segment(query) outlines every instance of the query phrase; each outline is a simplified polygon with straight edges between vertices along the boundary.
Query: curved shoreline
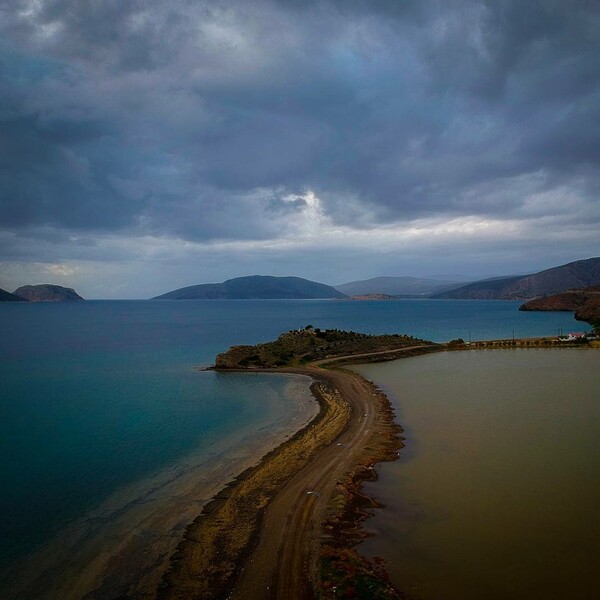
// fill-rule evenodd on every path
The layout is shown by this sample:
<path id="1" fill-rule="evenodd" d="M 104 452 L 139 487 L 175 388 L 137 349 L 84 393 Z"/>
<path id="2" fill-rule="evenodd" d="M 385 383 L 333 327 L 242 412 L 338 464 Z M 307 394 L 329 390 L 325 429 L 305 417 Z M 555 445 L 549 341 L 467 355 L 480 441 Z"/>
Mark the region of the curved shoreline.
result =
<path id="1" fill-rule="evenodd" d="M 266 508 L 294 474 L 306 465 L 322 446 L 323 436 L 319 430 L 326 430 L 326 440 L 334 439 L 343 431 L 348 421 L 348 413 L 345 404 L 335 392 L 326 386 L 326 380 L 319 379 L 312 384 L 311 389 L 320 406 L 319 413 L 304 427 L 287 440 L 266 454 L 259 463 L 239 475 L 208 503 L 194 522 L 189 525 L 176 553 L 171 560 L 171 569 L 166 573 L 157 595 L 158 599 L 219 598 L 227 596 L 243 569 L 243 565 L 258 542 L 258 536 L 264 521 Z M 298 372 L 278 368 L 277 372 Z"/>
<path id="2" fill-rule="evenodd" d="M 362 494 L 362 481 L 376 479 L 375 463 L 397 459 L 397 450 L 402 447 L 401 429 L 394 421 L 394 413 L 388 397 L 373 384 L 355 372 L 335 368 L 336 363 L 383 361 L 443 350 L 443 346 L 417 346 L 394 351 L 343 357 L 328 362 L 331 370 L 317 367 L 252 368 L 241 371 L 261 373 L 275 372 L 308 375 L 315 381 L 310 388 L 322 407 L 317 416 L 291 438 L 267 454 L 258 465 L 242 473 L 207 505 L 200 516 L 188 527 L 158 591 L 160 600 L 196 598 L 295 598 L 330 597 L 358 580 L 379 597 L 402 598 L 401 594 L 392 588 L 381 565 L 359 556 L 355 547 L 366 534 L 361 526 L 370 508 L 378 506 L 377 501 Z"/>
<path id="3" fill-rule="evenodd" d="M 215 437 L 201 449 L 195 447 L 172 463 L 146 477 L 119 488 L 98 505 L 64 527 L 50 540 L 33 553 L 2 572 L 2 598 L 14 600 L 28 598 L 39 600 L 105 600 L 124 597 L 149 600 L 155 597 L 156 589 L 185 530 L 206 504 L 237 474 L 256 464 L 271 449 L 279 445 L 314 418 L 319 409 L 308 387 L 310 378 L 273 373 L 273 377 L 285 382 L 277 403 L 285 401 L 285 409 L 272 418 L 263 419 L 258 427 L 248 427 L 222 439 Z"/>

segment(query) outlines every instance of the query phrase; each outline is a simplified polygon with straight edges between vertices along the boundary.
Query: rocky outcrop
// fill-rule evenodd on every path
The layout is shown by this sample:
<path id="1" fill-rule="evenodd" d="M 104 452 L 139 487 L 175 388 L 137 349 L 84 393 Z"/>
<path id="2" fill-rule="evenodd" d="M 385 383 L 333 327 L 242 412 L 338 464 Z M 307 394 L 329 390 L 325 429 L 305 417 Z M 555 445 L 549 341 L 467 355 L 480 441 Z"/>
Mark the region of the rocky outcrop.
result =
<path id="1" fill-rule="evenodd" d="M 597 329 L 600 328 L 600 294 L 595 294 L 597 295 L 590 296 L 584 305 L 579 308 L 575 313 L 575 319 L 586 322 L 592 325 Z"/>
<path id="2" fill-rule="evenodd" d="M 576 320 L 584 321 L 596 326 L 600 325 L 600 285 L 580 289 L 570 290 L 566 292 L 545 297 L 537 298 L 525 303 L 518 309 L 522 311 L 574 311 Z"/>
<path id="3" fill-rule="evenodd" d="M 15 290 L 14 294 L 24 299 L 34 302 L 52 302 L 75 301 L 85 300 L 76 293 L 74 289 L 51 284 L 41 284 L 39 285 L 25 285 Z"/>
<path id="4" fill-rule="evenodd" d="M 371 335 L 334 329 L 320 330 L 309 325 L 303 329 L 290 331 L 279 336 L 275 341 L 258 344 L 254 346 L 238 345 L 217 356 L 214 369 L 251 369 L 301 365 L 314 361 L 374 353 L 391 352 L 419 346 L 438 347 L 434 343 L 409 336 L 396 334 L 389 335 Z"/>
<path id="5" fill-rule="evenodd" d="M 519 307 L 519 311 L 574 311 L 584 305 L 587 299 L 587 294 L 578 290 L 577 292 L 566 292 L 559 294 L 534 299 L 527 302 Z"/>
<path id="6" fill-rule="evenodd" d="M 249 358 L 256 354 L 257 350 L 255 346 L 243 345 L 238 345 L 232 347 L 226 352 L 217 355 L 215 362 L 215 367 L 218 369 L 226 369 L 239 368 L 247 366 Z"/>

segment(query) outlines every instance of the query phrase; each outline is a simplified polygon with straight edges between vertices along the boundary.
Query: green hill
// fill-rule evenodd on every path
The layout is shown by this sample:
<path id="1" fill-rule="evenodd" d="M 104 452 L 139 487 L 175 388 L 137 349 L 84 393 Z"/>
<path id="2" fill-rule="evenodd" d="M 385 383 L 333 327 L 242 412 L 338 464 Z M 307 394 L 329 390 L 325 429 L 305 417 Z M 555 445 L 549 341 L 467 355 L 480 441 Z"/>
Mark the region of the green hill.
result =
<path id="1" fill-rule="evenodd" d="M 219 369 L 258 368 L 300 365 L 318 360 L 381 352 L 389 352 L 419 345 L 424 345 L 438 348 L 437 344 L 408 336 L 396 334 L 388 335 L 371 335 L 349 331 L 333 329 L 322 330 L 309 325 L 304 329 L 290 331 L 279 336 L 277 340 L 252 346 L 247 345 L 231 347 L 228 351 L 217 355 L 215 367 Z"/>

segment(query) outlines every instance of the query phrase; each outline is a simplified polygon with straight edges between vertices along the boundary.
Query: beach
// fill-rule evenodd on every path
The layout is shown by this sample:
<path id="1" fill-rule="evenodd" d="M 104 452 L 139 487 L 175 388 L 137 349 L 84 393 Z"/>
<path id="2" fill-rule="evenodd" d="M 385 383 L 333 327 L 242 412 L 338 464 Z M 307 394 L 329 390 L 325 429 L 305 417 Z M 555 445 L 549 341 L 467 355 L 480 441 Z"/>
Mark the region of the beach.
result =
<path id="1" fill-rule="evenodd" d="M 311 391 L 316 402 L 306 403 L 300 396 L 285 418 L 256 432 L 240 437 L 236 444 L 214 444 L 210 459 L 203 454 L 187 457 L 186 463 L 118 491 L 94 510 L 62 530 L 56 538 L 18 566 L 18 576 L 4 590 L 9 598 L 110 600 L 122 596 L 149 600 L 156 598 L 224 597 L 224 589 L 233 590 L 232 598 L 309 597 L 315 587 L 323 585 L 316 576 L 324 546 L 351 553 L 353 560 L 359 560 L 354 549 L 364 534 L 359 526 L 364 517 L 365 498 L 360 491 L 362 481 L 374 478 L 373 464 L 395 459 L 402 444 L 387 397 L 370 382 L 350 370 L 315 367 L 259 369 L 243 376 L 260 377 L 266 374 L 313 380 Z M 360 361 L 387 360 L 431 350 L 428 346 L 361 355 Z M 222 551 L 222 532 L 233 532 L 234 545 L 225 555 Z M 206 535 L 206 515 L 216 516 L 222 527 Z M 189 542 L 202 536 L 202 566 L 198 566 L 198 545 Z M 365 573 L 371 574 L 373 565 L 364 563 Z M 334 367 L 329 360 L 319 361 L 319 365 Z M 215 508 L 225 512 L 229 517 L 223 520 Z M 378 503 L 370 498 L 366 503 L 374 508 Z M 344 521 L 344 515 L 353 514 L 351 522 Z M 353 357 L 338 357 L 342 364 Z M 333 584 L 325 582 L 324 594 Z M 205 588 L 194 589 L 199 581 Z"/>
<path id="2" fill-rule="evenodd" d="M 95 509 L 60 531 L 56 538 L 26 560 L 17 565 L 12 584 L 9 574 L 3 592 L 5 598 L 22 598 L 78 600 L 82 598 L 102 600 L 127 595 L 137 598 L 155 598 L 157 587 L 173 553 L 188 526 L 207 503 L 237 475 L 258 463 L 265 454 L 282 443 L 313 418 L 318 411 L 318 405 L 305 394 L 290 394 L 289 410 L 285 416 L 258 431 L 242 431 L 235 440 L 214 441 L 209 459 L 205 452 L 189 455 L 181 462 L 166 471 L 120 490 Z M 306 388 L 308 379 L 296 374 L 294 385 Z"/>
<path id="3" fill-rule="evenodd" d="M 277 372 L 309 375 L 315 380 L 312 389 L 321 406 L 319 415 L 292 438 L 268 454 L 258 466 L 241 475 L 235 484 L 218 494 L 213 504 L 206 507 L 203 514 L 188 529 L 158 594 L 161 600 L 177 600 L 187 598 L 221 598 L 231 593 L 230 598 L 308 598 L 319 588 L 325 598 L 346 583 L 338 573 L 336 581 L 318 577 L 317 572 L 324 554 L 335 558 L 338 572 L 352 571 L 354 580 L 357 576 L 357 563 L 365 579 L 369 578 L 392 598 L 399 596 L 381 573 L 375 576 L 376 567 L 356 554 L 355 547 L 364 535 L 360 525 L 365 516 L 362 506 L 378 506 L 375 500 L 366 498 L 361 491 L 361 481 L 375 478 L 373 467 L 378 462 L 395 460 L 402 441 L 388 398 L 374 384 L 355 373 L 342 369 L 326 370 L 315 365 L 301 368 L 280 367 Z M 360 360 L 385 360 L 435 351 L 440 348 L 417 346 L 398 351 L 360 355 Z M 273 369 L 256 369 L 256 373 L 273 372 Z M 345 363 L 351 357 L 339 357 Z"/>

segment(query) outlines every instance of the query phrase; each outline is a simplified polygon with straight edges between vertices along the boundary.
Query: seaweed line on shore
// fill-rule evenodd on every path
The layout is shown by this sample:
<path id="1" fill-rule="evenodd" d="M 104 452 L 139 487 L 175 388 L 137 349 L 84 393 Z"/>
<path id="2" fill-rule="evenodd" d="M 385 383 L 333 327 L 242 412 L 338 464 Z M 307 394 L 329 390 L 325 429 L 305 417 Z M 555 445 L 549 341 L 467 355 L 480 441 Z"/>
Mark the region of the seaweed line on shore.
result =
<path id="1" fill-rule="evenodd" d="M 382 418 L 384 429 L 382 438 L 375 440 L 371 439 L 365 447 L 361 461 L 348 473 L 346 478 L 337 484 L 335 496 L 331 499 L 327 518 L 322 525 L 321 548 L 317 597 L 323 599 L 342 597 L 409 600 L 408 596 L 393 586 L 389 577 L 385 563 L 380 557 L 366 558 L 359 553 L 357 547 L 365 538 L 371 535 L 364 527 L 364 523 L 373 513 L 373 509 L 386 507 L 375 498 L 363 492 L 363 483 L 377 481 L 378 474 L 374 467 L 379 463 L 396 461 L 404 445 L 403 428 L 395 422 L 395 412 L 387 395 L 372 382 L 366 380 L 373 392 L 373 397 L 380 403 L 379 412 Z"/>
<path id="2" fill-rule="evenodd" d="M 311 390 L 321 409 L 312 420 L 283 443 L 266 454 L 257 465 L 249 468 L 236 477 L 205 506 L 200 514 L 187 528 L 184 536 L 171 560 L 171 567 L 164 576 L 157 593 L 158 600 L 170 600 L 182 598 L 223 598 L 229 595 L 247 559 L 257 542 L 265 511 L 271 499 L 300 468 L 310 461 L 316 452 L 324 446 L 333 442 L 345 428 L 348 420 L 347 405 L 334 391 L 328 388 L 325 381 L 312 381 Z M 301 443 L 332 416 L 335 421 L 331 439 L 323 440 L 307 454 Z M 298 465 L 281 473 L 279 478 L 272 478 L 272 463 L 277 460 L 282 461 L 290 451 L 297 455 Z M 250 488 L 248 493 L 237 494 L 244 485 Z"/>

